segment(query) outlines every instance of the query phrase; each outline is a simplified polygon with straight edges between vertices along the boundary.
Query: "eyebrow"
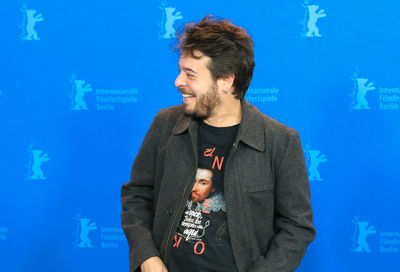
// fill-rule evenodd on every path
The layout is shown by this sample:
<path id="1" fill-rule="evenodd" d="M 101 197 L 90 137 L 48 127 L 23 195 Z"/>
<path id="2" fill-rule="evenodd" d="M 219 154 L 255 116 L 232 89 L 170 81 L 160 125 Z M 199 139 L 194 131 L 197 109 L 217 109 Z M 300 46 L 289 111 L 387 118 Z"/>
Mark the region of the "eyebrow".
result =
<path id="1" fill-rule="evenodd" d="M 196 74 L 198 73 L 194 70 L 190 68 L 186 67 L 180 67 L 179 63 L 178 65 L 179 69 L 183 69 L 182 70 Z"/>
<path id="2" fill-rule="evenodd" d="M 211 183 L 211 180 L 207 180 L 207 179 L 202 178 L 198 180 L 201 182 L 202 181 L 206 181 L 207 183 Z"/>

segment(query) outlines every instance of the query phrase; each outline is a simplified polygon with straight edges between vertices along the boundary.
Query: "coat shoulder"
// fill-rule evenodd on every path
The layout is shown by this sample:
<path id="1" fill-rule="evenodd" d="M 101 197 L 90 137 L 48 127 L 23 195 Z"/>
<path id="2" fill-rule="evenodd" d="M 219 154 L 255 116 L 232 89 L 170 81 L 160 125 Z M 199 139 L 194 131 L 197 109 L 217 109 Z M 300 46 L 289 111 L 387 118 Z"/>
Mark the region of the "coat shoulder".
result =
<path id="1" fill-rule="evenodd" d="M 177 105 L 159 110 L 157 114 L 154 119 L 155 126 L 158 131 L 162 131 L 162 134 L 165 136 L 171 134 L 173 129 L 179 121 L 184 115 L 184 105 Z"/>
<path id="2" fill-rule="evenodd" d="M 261 121 L 264 126 L 264 129 L 266 133 L 266 135 L 272 135 L 280 137 L 289 137 L 293 135 L 297 134 L 297 130 L 294 129 L 286 125 L 267 115 L 261 112 L 259 109 L 252 105 L 253 109 L 259 117 Z"/>
<path id="3" fill-rule="evenodd" d="M 183 115 L 184 109 L 184 105 L 177 105 L 171 107 L 160 109 L 156 116 L 156 118 L 162 119 L 160 120 L 164 121 L 176 121 Z"/>

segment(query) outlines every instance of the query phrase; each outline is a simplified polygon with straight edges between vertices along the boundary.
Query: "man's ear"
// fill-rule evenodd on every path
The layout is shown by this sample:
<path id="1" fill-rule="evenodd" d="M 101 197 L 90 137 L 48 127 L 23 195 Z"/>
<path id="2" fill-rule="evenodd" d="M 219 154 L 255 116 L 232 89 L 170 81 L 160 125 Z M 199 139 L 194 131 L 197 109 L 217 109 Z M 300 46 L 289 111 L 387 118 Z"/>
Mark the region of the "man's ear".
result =
<path id="1" fill-rule="evenodd" d="M 235 75 L 232 73 L 222 78 L 218 79 L 219 85 L 219 87 L 223 90 L 231 90 L 232 87 L 233 89 L 234 78 L 235 80 Z"/>

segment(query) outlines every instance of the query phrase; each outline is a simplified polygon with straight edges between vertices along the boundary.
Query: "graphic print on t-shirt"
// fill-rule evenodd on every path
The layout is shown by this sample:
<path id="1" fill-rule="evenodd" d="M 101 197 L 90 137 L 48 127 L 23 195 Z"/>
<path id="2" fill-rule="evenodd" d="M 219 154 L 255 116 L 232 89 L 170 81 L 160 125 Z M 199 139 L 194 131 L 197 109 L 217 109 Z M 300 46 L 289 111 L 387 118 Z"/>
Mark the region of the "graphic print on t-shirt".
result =
<path id="1" fill-rule="evenodd" d="M 197 255 L 201 255 L 205 253 L 208 245 L 223 246 L 221 239 L 223 234 L 227 231 L 226 222 L 226 211 L 225 202 L 222 189 L 223 177 L 222 172 L 225 159 L 225 154 L 228 150 L 214 146 L 211 147 L 207 146 L 204 147 L 200 146 L 199 168 L 197 168 L 195 179 L 191 191 L 189 200 L 187 200 L 186 207 L 181 223 L 174 237 L 174 246 L 177 250 L 183 241 L 190 243 L 184 246 L 192 246 L 192 252 Z"/>
<path id="2" fill-rule="evenodd" d="M 212 212 L 217 212 L 221 211 L 226 212 L 225 203 L 223 196 L 221 192 L 216 192 L 216 186 L 213 186 L 213 173 L 210 169 L 197 168 L 196 177 L 191 192 L 191 196 L 187 203 L 183 219 L 181 223 L 181 227 L 177 233 L 175 239 L 176 247 L 178 247 L 182 238 L 187 241 L 199 241 L 195 244 L 194 253 L 199 255 L 203 253 L 205 249 L 205 245 L 202 238 L 205 234 L 210 223 L 210 218 L 206 215 Z M 201 246 L 200 251 L 196 250 Z"/>
<path id="3" fill-rule="evenodd" d="M 191 186 L 191 191 L 184 210 L 183 216 L 173 237 L 172 249 L 172 253 L 169 260 L 168 269 L 174 272 L 184 272 L 188 271 L 197 272 L 209 271 L 216 272 L 232 272 L 237 271 L 230 241 L 227 219 L 223 185 L 224 170 L 238 126 L 219 128 L 209 126 L 200 122 L 198 134 L 198 163 L 195 177 Z"/>

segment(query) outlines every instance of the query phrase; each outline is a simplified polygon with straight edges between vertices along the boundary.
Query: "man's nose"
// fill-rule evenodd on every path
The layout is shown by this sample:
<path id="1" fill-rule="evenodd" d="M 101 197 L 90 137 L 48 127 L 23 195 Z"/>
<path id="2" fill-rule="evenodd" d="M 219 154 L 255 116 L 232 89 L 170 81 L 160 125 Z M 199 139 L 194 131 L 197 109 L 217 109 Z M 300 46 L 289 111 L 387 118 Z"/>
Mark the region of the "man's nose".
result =
<path id="1" fill-rule="evenodd" d="M 185 84 L 184 77 L 181 72 L 176 79 L 175 82 L 175 86 L 179 88 L 180 87 L 184 86 Z"/>
<path id="2" fill-rule="evenodd" d="M 192 191 L 198 191 L 198 185 L 199 184 L 195 183 L 192 189 Z"/>

